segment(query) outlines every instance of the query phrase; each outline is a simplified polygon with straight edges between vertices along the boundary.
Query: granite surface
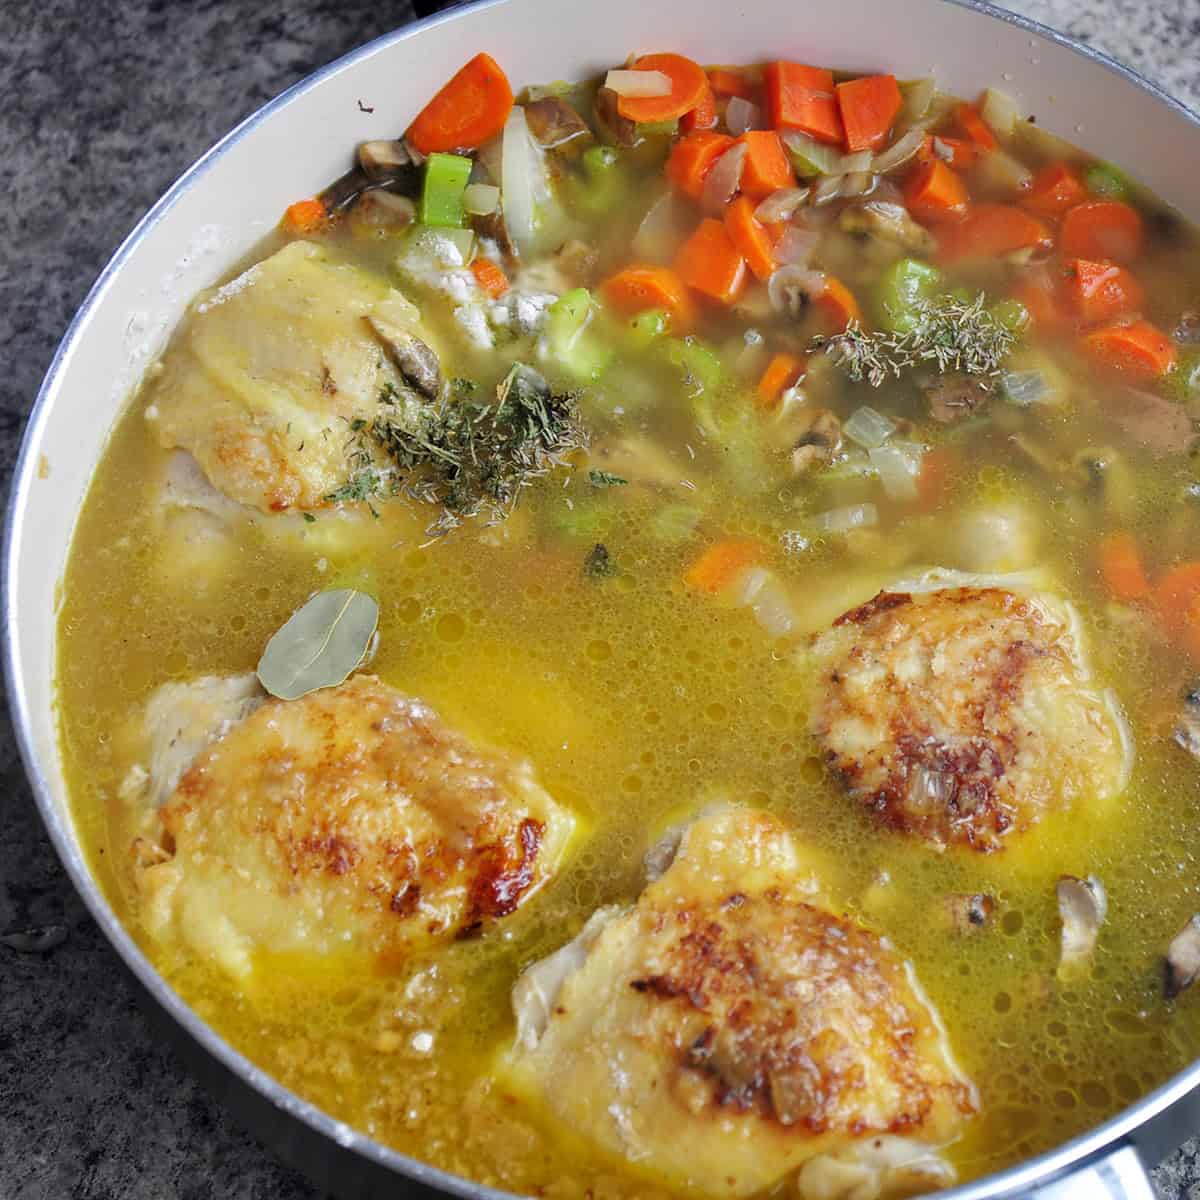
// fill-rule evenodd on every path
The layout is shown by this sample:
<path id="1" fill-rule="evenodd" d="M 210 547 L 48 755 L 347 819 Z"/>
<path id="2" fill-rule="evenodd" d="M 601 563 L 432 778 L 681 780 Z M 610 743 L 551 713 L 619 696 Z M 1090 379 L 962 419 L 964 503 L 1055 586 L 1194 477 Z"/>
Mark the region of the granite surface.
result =
<path id="1" fill-rule="evenodd" d="M 5 351 L 0 383 L 0 494 L 6 494 L 20 432 L 58 338 L 100 268 L 135 221 L 196 156 L 241 118 L 318 65 L 412 18 L 408 0 L 124 0 L 120 5 L 77 0 L 4 0 L 0 7 L 0 155 L 7 183 L 0 211 L 0 345 Z M 38 824 L 5 716 L 0 716 L 0 935 L 38 925 L 61 926 L 66 939 L 46 953 L 24 953 L 0 941 L 0 1200 L 252 1200 L 310 1200 L 318 1193 L 244 1134 L 151 1036 L 113 954 L 73 894 Z M 1200 0 L 1022 0 L 1009 6 L 1109 51 L 1200 110 Z M 1200 1147 L 1191 1142 L 1156 1173 L 1161 1195 L 1200 1200 Z"/>

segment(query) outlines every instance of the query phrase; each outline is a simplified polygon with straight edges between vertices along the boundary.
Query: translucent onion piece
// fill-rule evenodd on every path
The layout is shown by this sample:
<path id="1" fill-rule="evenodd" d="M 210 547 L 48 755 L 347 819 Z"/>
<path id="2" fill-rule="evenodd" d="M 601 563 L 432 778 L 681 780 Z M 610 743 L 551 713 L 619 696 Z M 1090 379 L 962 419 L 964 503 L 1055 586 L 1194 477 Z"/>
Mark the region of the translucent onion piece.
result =
<path id="1" fill-rule="evenodd" d="M 789 220 L 808 196 L 810 188 L 783 188 L 772 193 L 757 206 L 754 216 L 761 222 L 771 224 Z"/>
<path id="2" fill-rule="evenodd" d="M 540 167 L 528 130 L 524 110 L 521 106 L 513 106 L 503 130 L 501 176 L 504 217 L 508 233 L 521 253 L 528 253 L 533 247 L 535 232 L 535 193 L 534 174 Z"/>
<path id="3" fill-rule="evenodd" d="M 467 213 L 474 215 L 489 215 L 495 211 L 499 202 L 500 189 L 492 185 L 481 183 L 468 184 L 464 194 L 464 207 Z"/>
<path id="4" fill-rule="evenodd" d="M 842 174 L 823 176 L 811 194 L 811 204 L 815 206 L 826 204 L 839 197 L 843 178 Z"/>
<path id="5" fill-rule="evenodd" d="M 1019 111 L 1015 100 L 1004 92 L 988 87 L 984 92 L 980 108 L 980 115 L 985 122 L 998 137 L 1005 138 L 1012 136 L 1019 118 Z"/>
<path id="6" fill-rule="evenodd" d="M 814 169 L 819 174 L 832 174 L 841 173 L 841 155 L 837 150 L 818 142 L 802 133 L 794 131 L 782 133 L 782 139 L 790 154 L 801 161 L 801 165 L 808 165 L 812 170 L 801 170 L 801 174 L 811 174 Z"/>
<path id="7" fill-rule="evenodd" d="M 672 259 L 682 240 L 682 206 L 674 191 L 667 191 L 651 205 L 633 237 L 632 248 L 636 257 L 654 262 L 666 262 Z"/>
<path id="8" fill-rule="evenodd" d="M 854 411 L 843 425 L 843 432 L 846 437 L 868 450 L 882 445 L 896 431 L 896 425 L 890 418 L 870 407 L 864 406 Z"/>
<path id="9" fill-rule="evenodd" d="M 996 150 L 982 156 L 975 173 L 975 177 L 984 188 L 996 191 L 1022 191 L 1028 188 L 1032 179 L 1032 172 L 1020 161 L 1003 151 Z"/>
<path id="10" fill-rule="evenodd" d="M 918 446 L 906 447 L 899 444 L 889 444 L 873 448 L 868 452 L 870 460 L 878 472 L 881 484 L 890 499 L 908 503 L 918 497 L 917 479 L 922 466 L 923 448 Z"/>
<path id="11" fill-rule="evenodd" d="M 829 533 L 840 533 L 853 529 L 873 526 L 878 524 L 878 509 L 873 503 L 863 503 L 830 510 L 815 517 L 813 522 L 817 528 Z"/>
<path id="12" fill-rule="evenodd" d="M 842 156 L 839 167 L 839 173 L 843 174 L 870 171 L 873 157 L 872 152 L 868 150 Z"/>
<path id="13" fill-rule="evenodd" d="M 745 143 L 738 143 L 722 154 L 706 176 L 701 199 L 704 210 L 714 216 L 722 215 L 726 206 L 736 193 L 740 185 L 747 149 Z"/>
<path id="14" fill-rule="evenodd" d="M 669 76 L 662 72 L 650 70 L 630 70 L 614 69 L 608 71 L 604 85 L 621 97 L 656 97 L 670 95 L 672 88 L 672 84 Z"/>
<path id="15" fill-rule="evenodd" d="M 907 162 L 918 153 L 926 136 L 923 130 L 912 129 L 899 138 L 889 147 L 875 156 L 870 169 L 877 174 L 886 174 Z"/>
<path id="16" fill-rule="evenodd" d="M 761 111 L 758 106 L 744 98 L 735 96 L 729 100 L 725 116 L 726 127 L 732 135 L 737 136 L 749 131 L 763 128 Z"/>
<path id="17" fill-rule="evenodd" d="M 797 616 L 784 585 L 772 574 L 759 591 L 757 597 L 750 607 L 753 614 L 762 629 L 771 637 L 784 637 L 791 633 L 797 624 Z"/>
<path id="18" fill-rule="evenodd" d="M 933 101 L 936 90 L 936 81 L 931 77 L 914 81 L 903 88 L 904 102 L 899 121 L 906 125 L 925 117 Z"/>
<path id="19" fill-rule="evenodd" d="M 821 238 L 821 234 L 816 231 L 789 226 L 784 231 L 773 249 L 778 262 L 785 265 L 807 266 Z"/>
<path id="20" fill-rule="evenodd" d="M 823 273 L 794 265 L 786 265 L 777 269 L 768 280 L 768 298 L 774 311 L 798 317 L 807 302 L 817 298 L 825 292 L 826 281 Z"/>
<path id="21" fill-rule="evenodd" d="M 842 176 L 841 185 L 838 191 L 838 195 L 843 198 L 854 198 L 870 194 L 874 189 L 877 177 L 869 171 L 859 171 Z"/>

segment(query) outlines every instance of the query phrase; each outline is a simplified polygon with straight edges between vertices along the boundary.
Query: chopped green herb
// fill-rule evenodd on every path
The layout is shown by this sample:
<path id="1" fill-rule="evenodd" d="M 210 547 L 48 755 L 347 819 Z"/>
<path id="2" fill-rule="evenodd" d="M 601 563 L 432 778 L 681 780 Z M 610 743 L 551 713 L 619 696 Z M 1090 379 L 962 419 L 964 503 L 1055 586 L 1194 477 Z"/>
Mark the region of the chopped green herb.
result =
<path id="1" fill-rule="evenodd" d="M 615 486 L 624 486 L 628 484 L 628 480 L 612 473 L 601 470 L 591 469 L 589 473 L 589 480 L 592 486 L 598 488 L 607 488 Z"/>
<path id="2" fill-rule="evenodd" d="M 843 333 L 830 337 L 818 337 L 812 342 L 815 349 L 823 348 L 855 383 L 865 380 L 877 388 L 889 377 L 900 377 L 903 371 L 919 364 L 933 364 L 941 374 L 952 371 L 989 379 L 999 374 L 1014 344 L 1016 335 L 985 307 L 985 296 L 981 293 L 971 300 L 948 294 L 931 301 L 918 300 L 910 309 L 912 318 L 905 331 L 865 331 L 854 322 Z"/>
<path id="3" fill-rule="evenodd" d="M 604 578 L 611 577 L 617 574 L 618 570 L 610 555 L 606 546 L 602 543 L 596 543 L 589 552 L 584 562 L 583 571 L 588 578 Z"/>
<path id="4" fill-rule="evenodd" d="M 304 512 L 302 515 L 305 522 L 310 524 L 315 523 L 317 519 L 316 516 L 308 512 Z"/>

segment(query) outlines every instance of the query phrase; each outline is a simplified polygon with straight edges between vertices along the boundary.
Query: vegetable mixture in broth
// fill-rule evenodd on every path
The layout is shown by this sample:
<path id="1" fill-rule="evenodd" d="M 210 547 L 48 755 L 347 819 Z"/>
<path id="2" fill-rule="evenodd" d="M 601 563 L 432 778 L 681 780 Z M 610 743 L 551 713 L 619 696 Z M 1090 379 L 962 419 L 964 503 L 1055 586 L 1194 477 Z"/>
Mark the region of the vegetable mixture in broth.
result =
<path id="1" fill-rule="evenodd" d="M 513 1191 L 548 1196 L 887 1196 L 931 1190 L 1017 1162 L 1096 1124 L 1192 1061 L 1200 1048 L 1200 892 L 1194 850 L 1200 764 L 1200 247 L 1194 230 L 1118 170 L 1045 133 L 999 91 L 962 104 L 924 80 L 846 76 L 796 62 L 710 68 L 657 52 L 584 84 L 532 87 L 519 97 L 486 53 L 464 66 L 397 140 L 360 145 L 355 167 L 318 197 L 298 202 L 242 271 L 199 297 L 115 431 L 83 510 L 64 586 L 58 662 L 62 733 L 76 813 L 99 876 L 156 966 L 209 1023 L 284 1083 L 357 1129 L 438 1166 Z"/>

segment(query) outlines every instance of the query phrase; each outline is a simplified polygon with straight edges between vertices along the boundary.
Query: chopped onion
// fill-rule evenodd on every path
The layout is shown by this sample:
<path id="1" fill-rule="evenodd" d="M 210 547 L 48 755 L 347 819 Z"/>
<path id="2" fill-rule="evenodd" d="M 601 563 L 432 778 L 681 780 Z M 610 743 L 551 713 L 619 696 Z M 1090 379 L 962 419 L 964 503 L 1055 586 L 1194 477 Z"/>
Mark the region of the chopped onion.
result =
<path id="1" fill-rule="evenodd" d="M 672 259 L 682 239 L 682 207 L 674 190 L 669 190 L 651 205 L 633 237 L 632 248 L 636 257 L 656 262 L 665 262 Z"/>
<path id="2" fill-rule="evenodd" d="M 842 156 L 837 150 L 818 142 L 804 134 L 794 131 L 789 131 L 782 134 L 782 139 L 799 174 L 806 177 L 818 174 L 840 173 Z"/>
<path id="3" fill-rule="evenodd" d="M 772 193 L 757 206 L 754 215 L 758 221 L 769 224 L 789 220 L 808 196 L 810 188 L 783 188 Z"/>
<path id="4" fill-rule="evenodd" d="M 924 448 L 916 444 L 891 443 L 870 449 L 868 453 L 869 459 L 878 472 L 881 484 L 890 499 L 900 501 L 913 501 L 918 496 L 917 479 L 921 470 Z"/>
<path id="5" fill-rule="evenodd" d="M 670 95 L 672 90 L 671 78 L 663 72 L 652 70 L 628 70 L 614 69 L 608 71 L 604 85 L 621 97 L 658 97 Z"/>
<path id="6" fill-rule="evenodd" d="M 862 151 L 842 156 L 840 162 L 838 173 L 845 174 L 868 171 L 870 170 L 873 156 L 870 150 Z"/>
<path id="7" fill-rule="evenodd" d="M 772 637 L 784 637 L 796 627 L 797 617 L 785 587 L 772 571 L 761 567 L 750 567 L 738 577 L 733 599 L 738 606 L 749 607 L 762 628 Z"/>
<path id="8" fill-rule="evenodd" d="M 540 169 L 536 159 L 536 152 L 529 134 L 524 109 L 515 105 L 510 112 L 503 131 L 501 176 L 504 214 L 507 231 L 521 253 L 527 253 L 532 249 L 535 235 L 534 187 L 534 174 Z"/>
<path id="9" fill-rule="evenodd" d="M 870 194 L 874 189 L 877 177 L 869 171 L 858 171 L 843 176 L 838 192 L 839 196 L 843 198 L 854 198 Z"/>
<path id="10" fill-rule="evenodd" d="M 749 606 L 754 602 L 767 582 L 771 573 L 767 568 L 759 567 L 751 567 L 742 571 L 736 578 L 735 583 L 736 589 L 732 597 L 735 603 L 740 606 Z"/>
<path id="11" fill-rule="evenodd" d="M 846 437 L 868 450 L 882 445 L 896 431 L 896 425 L 890 418 L 867 406 L 855 410 L 843 425 L 843 432 Z"/>
<path id="12" fill-rule="evenodd" d="M 1016 406 L 1023 407 L 1048 402 L 1054 397 L 1041 371 L 1035 370 L 1006 372 L 1001 378 L 1001 385 L 1005 398 Z"/>
<path id="13" fill-rule="evenodd" d="M 737 143 L 722 154 L 706 175 L 701 199 L 704 210 L 713 215 L 720 215 L 739 189 L 747 150 L 746 143 Z"/>
<path id="14" fill-rule="evenodd" d="M 869 502 L 830 510 L 814 517 L 814 523 L 817 528 L 829 533 L 841 533 L 852 529 L 873 526 L 878 523 L 878 510 L 874 504 Z"/>
<path id="15" fill-rule="evenodd" d="M 980 108 L 980 115 L 984 121 L 999 138 L 1006 138 L 1012 136 L 1019 118 L 1019 113 L 1015 100 L 1004 92 L 988 87 L 984 92 Z"/>
<path id="16" fill-rule="evenodd" d="M 811 198 L 811 204 L 815 206 L 826 204 L 839 197 L 843 176 L 839 175 L 824 175 L 814 189 Z"/>
<path id="17" fill-rule="evenodd" d="M 500 193 L 499 188 L 492 185 L 481 183 L 472 183 L 467 186 L 464 195 L 464 206 L 466 213 L 474 215 L 488 215 L 494 212 L 498 206 Z"/>
<path id="18" fill-rule="evenodd" d="M 925 117 L 933 101 L 936 90 L 936 81 L 932 77 L 917 80 L 903 86 L 904 102 L 899 121 L 906 125 Z"/>
<path id="19" fill-rule="evenodd" d="M 1032 173 L 1023 163 L 1002 150 L 995 150 L 981 157 L 974 176 L 982 187 L 996 191 L 1024 191 L 1031 185 Z"/>
<path id="20" fill-rule="evenodd" d="M 886 174 L 907 162 L 919 152 L 926 136 L 923 130 L 913 128 L 903 135 L 885 150 L 874 156 L 870 169 L 877 174 Z"/>
<path id="21" fill-rule="evenodd" d="M 787 226 L 775 245 L 773 254 L 779 263 L 786 265 L 807 266 L 819 242 L 822 235 L 816 231 L 804 229 L 794 226 Z"/>
<path id="22" fill-rule="evenodd" d="M 758 106 L 743 98 L 735 96 L 730 99 L 725 114 L 725 124 L 731 135 L 738 136 L 749 131 L 762 128 L 762 114 Z"/>
<path id="23" fill-rule="evenodd" d="M 777 312 L 798 316 L 807 302 L 815 299 L 824 293 L 826 286 L 825 276 L 821 272 L 809 270 L 795 265 L 785 265 L 773 272 L 768 281 L 768 295 L 772 308 Z"/>

